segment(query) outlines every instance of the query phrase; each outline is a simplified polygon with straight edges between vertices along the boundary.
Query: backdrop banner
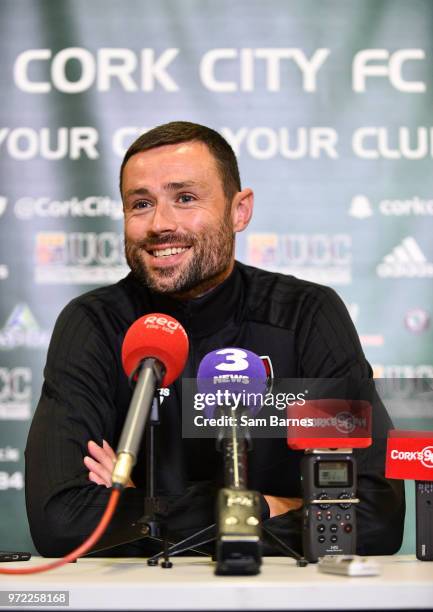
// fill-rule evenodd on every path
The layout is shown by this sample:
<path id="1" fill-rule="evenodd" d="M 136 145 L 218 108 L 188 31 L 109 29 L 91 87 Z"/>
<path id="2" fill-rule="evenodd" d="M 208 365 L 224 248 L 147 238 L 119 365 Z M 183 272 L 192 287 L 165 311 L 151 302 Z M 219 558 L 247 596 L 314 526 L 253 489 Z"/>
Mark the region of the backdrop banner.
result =
<path id="1" fill-rule="evenodd" d="M 234 1 L 68 0 L 3 0 L 0 5 L 0 534 L 0 549 L 34 549 L 27 525 L 24 496 L 24 451 L 28 429 L 39 397 L 47 348 L 56 317 L 70 299 L 90 289 L 117 281 L 128 272 L 123 251 L 122 207 L 118 190 L 119 167 L 125 150 L 141 132 L 171 120 L 190 120 L 215 128 L 229 141 L 238 156 L 243 186 L 252 186 L 256 195 L 255 216 L 247 231 L 237 237 L 237 258 L 249 264 L 333 286 L 347 305 L 377 379 L 433 379 L 432 331 L 433 277 L 433 149 L 432 94 L 433 56 L 431 30 L 433 3 L 428 0 L 254 0 Z M 432 430 L 433 410 L 431 402 L 421 413 L 400 408 L 393 416 L 395 427 Z M 414 552 L 412 528 L 406 530 L 404 550 Z"/>

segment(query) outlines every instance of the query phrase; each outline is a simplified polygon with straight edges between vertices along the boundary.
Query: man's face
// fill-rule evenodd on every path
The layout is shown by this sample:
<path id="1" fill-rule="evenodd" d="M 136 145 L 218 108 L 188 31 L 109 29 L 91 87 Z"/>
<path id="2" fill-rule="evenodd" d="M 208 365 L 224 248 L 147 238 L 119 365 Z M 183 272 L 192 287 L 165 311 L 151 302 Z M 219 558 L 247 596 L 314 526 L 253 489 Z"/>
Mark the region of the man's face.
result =
<path id="1" fill-rule="evenodd" d="M 126 164 L 123 175 L 123 196 L 125 215 L 125 244 L 127 261 L 135 275 L 153 290 L 181 297 L 196 297 L 219 283 L 231 273 L 234 260 L 234 230 L 231 209 L 231 203 L 227 201 L 215 160 L 205 144 L 198 142 L 186 142 L 178 144 L 163 146 L 133 155 Z"/>

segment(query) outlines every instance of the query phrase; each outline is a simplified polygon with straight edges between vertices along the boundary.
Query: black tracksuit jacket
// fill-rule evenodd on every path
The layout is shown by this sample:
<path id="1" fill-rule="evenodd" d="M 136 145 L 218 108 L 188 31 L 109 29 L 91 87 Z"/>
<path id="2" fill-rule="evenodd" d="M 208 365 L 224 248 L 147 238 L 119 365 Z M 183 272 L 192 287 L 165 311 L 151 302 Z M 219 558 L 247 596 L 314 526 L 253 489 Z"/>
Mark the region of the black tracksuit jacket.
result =
<path id="1" fill-rule="evenodd" d="M 30 430 L 26 450 L 26 503 L 31 532 L 36 548 L 44 556 L 61 556 L 81 543 L 96 525 L 108 500 L 110 490 L 90 482 L 83 462 L 89 439 L 101 444 L 104 438 L 116 449 L 131 397 L 131 391 L 120 360 L 122 342 L 127 329 L 138 317 L 151 312 L 168 313 L 180 321 L 189 335 L 190 351 L 183 377 L 194 378 L 202 358 L 210 351 L 231 345 L 271 357 L 275 378 L 371 378 L 372 374 L 345 306 L 332 289 L 316 284 L 246 266 L 237 262 L 231 276 L 219 286 L 201 298 L 182 302 L 152 292 L 138 283 L 131 274 L 114 285 L 94 290 L 75 299 L 67 305 L 58 318 L 49 349 L 41 397 Z M 212 439 L 181 439 L 181 383 L 179 379 L 173 384 L 161 407 L 161 423 L 157 428 L 157 463 L 156 478 L 158 493 L 169 501 L 169 525 L 174 540 L 214 522 L 215 493 L 222 480 L 222 458 Z M 404 492 L 402 482 L 384 479 L 385 434 L 393 425 L 379 399 L 374 405 L 373 419 L 374 444 L 368 449 L 357 451 L 359 504 L 357 510 L 359 554 L 389 554 L 397 552 L 401 544 L 404 518 Z M 299 467 L 302 452 L 290 450 L 284 439 L 256 439 L 248 456 L 248 486 L 264 494 L 288 497 L 301 497 Z M 119 530 L 143 515 L 145 471 L 143 445 L 132 477 L 137 487 L 125 489 L 109 532 L 114 537 Z M 268 528 L 290 545 L 300 550 L 300 512 L 295 510 L 268 520 L 266 503 L 262 497 L 263 517 Z M 107 555 L 148 555 L 158 550 L 148 539 L 109 550 Z"/>

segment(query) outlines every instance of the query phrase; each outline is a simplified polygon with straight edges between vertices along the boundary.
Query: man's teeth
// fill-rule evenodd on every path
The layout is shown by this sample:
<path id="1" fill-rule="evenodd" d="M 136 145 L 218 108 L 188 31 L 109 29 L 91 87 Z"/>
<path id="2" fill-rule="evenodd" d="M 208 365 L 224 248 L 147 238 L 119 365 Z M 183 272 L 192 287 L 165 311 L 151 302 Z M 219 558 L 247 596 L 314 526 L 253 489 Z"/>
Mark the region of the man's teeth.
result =
<path id="1" fill-rule="evenodd" d="M 173 255 L 183 252 L 187 250 L 187 247 L 179 247 L 175 248 L 169 248 L 158 250 L 156 250 L 152 251 L 153 256 L 157 257 L 161 257 Z"/>

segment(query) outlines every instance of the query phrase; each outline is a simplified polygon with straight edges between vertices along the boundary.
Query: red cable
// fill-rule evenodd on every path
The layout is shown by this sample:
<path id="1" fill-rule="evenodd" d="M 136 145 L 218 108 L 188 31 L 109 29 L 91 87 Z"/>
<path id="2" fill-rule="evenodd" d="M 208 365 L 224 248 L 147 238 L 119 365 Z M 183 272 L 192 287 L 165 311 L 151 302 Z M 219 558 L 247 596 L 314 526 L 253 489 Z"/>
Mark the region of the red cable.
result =
<path id="1" fill-rule="evenodd" d="M 99 523 L 92 534 L 81 545 L 64 557 L 50 563 L 40 566 L 26 568 L 0 569 L 0 574 L 33 574 L 42 572 L 59 567 L 75 560 L 90 550 L 103 534 L 111 520 L 120 498 L 121 490 L 117 489 L 113 489 L 110 496 L 107 506 Z"/>

